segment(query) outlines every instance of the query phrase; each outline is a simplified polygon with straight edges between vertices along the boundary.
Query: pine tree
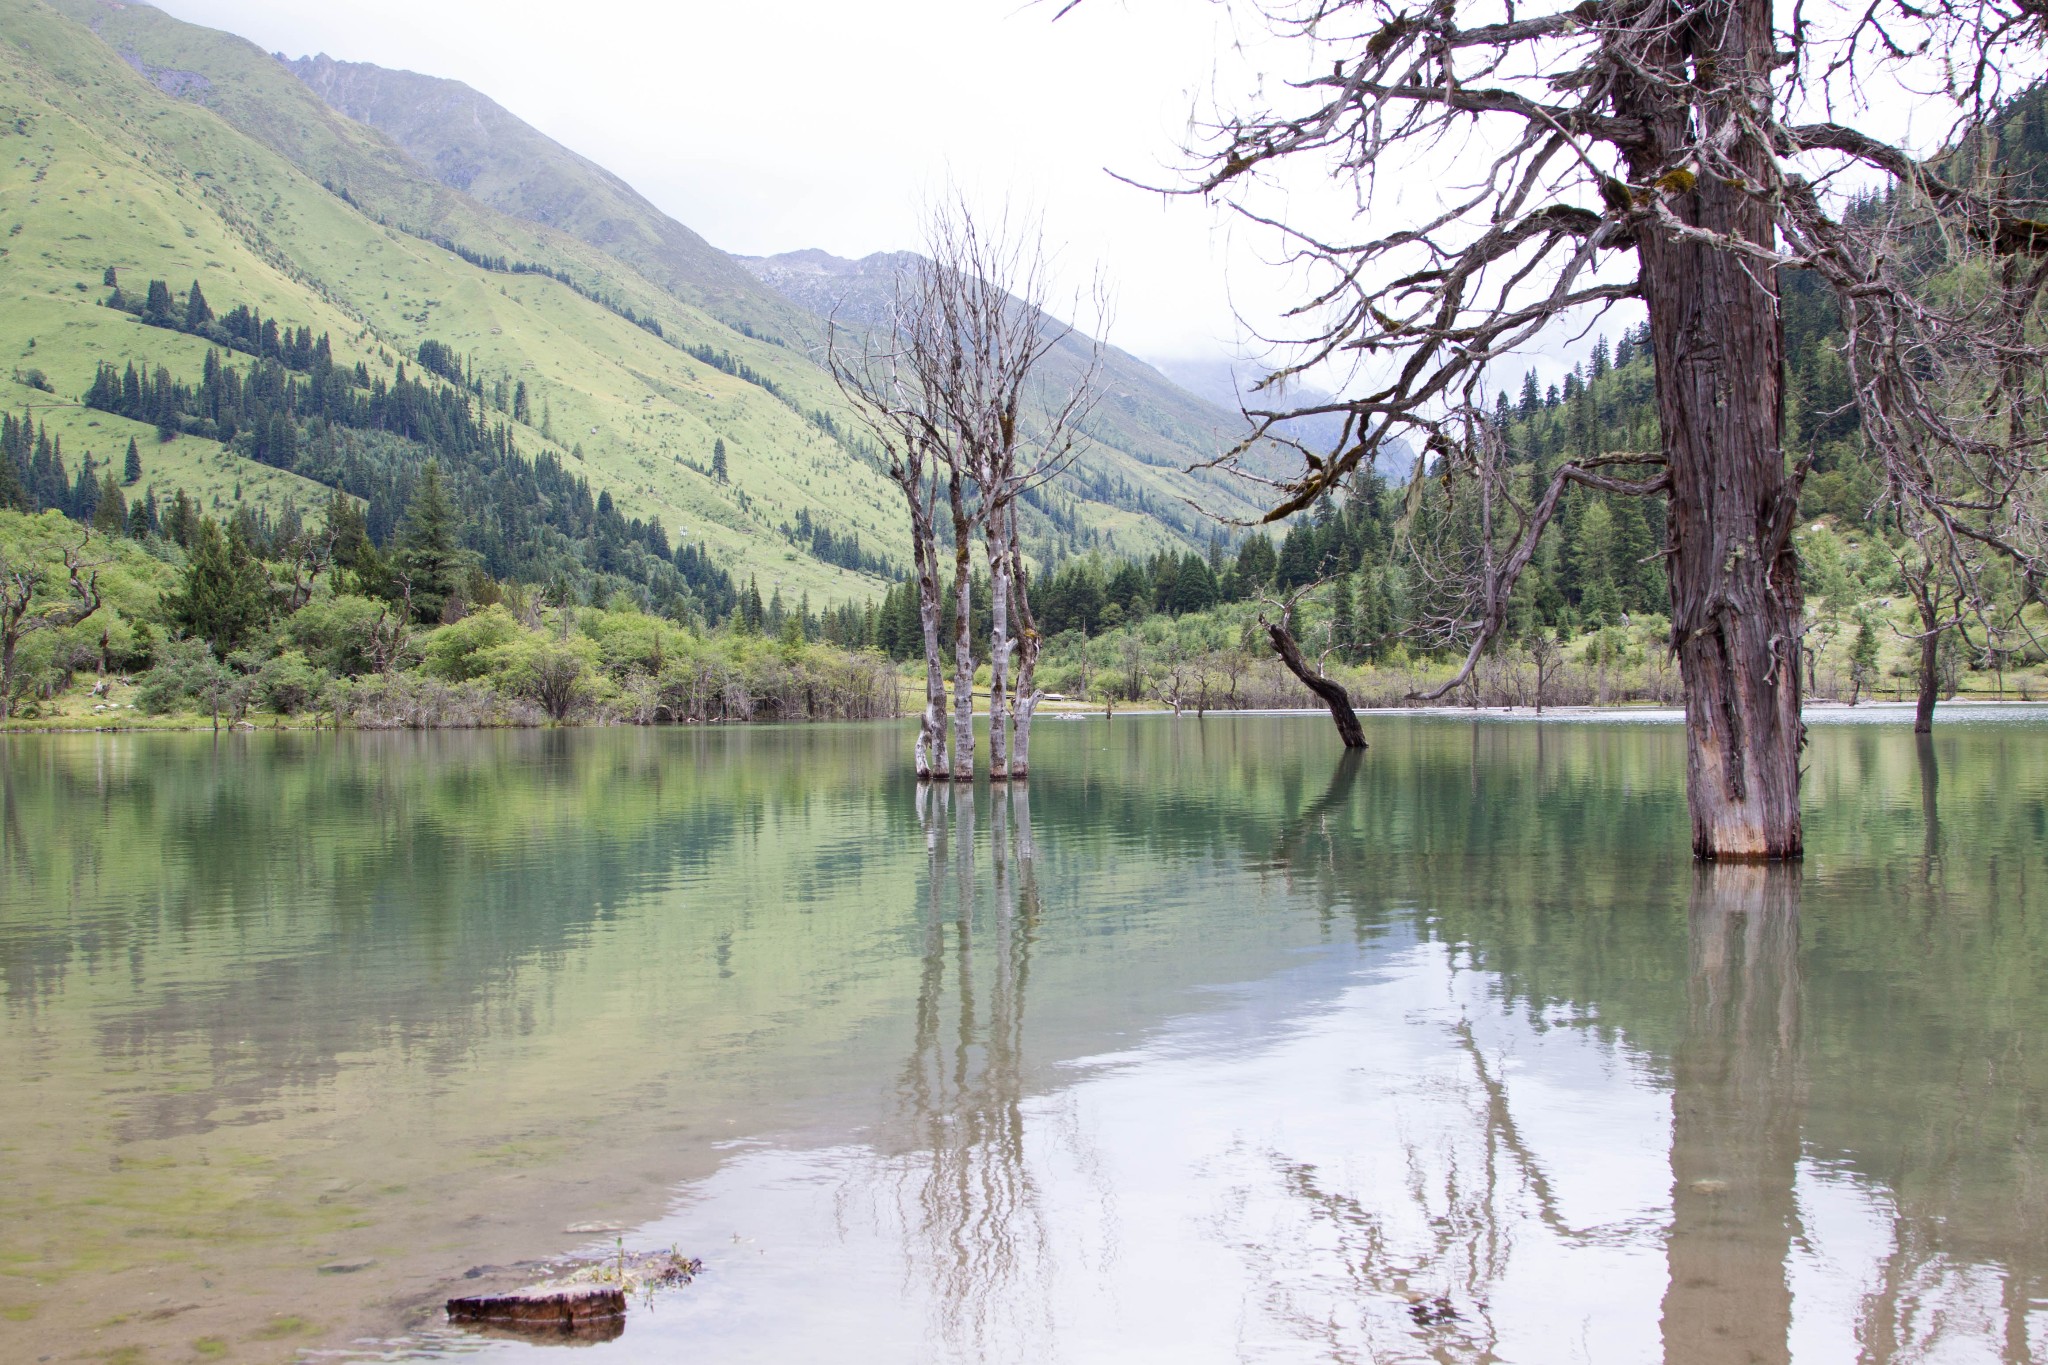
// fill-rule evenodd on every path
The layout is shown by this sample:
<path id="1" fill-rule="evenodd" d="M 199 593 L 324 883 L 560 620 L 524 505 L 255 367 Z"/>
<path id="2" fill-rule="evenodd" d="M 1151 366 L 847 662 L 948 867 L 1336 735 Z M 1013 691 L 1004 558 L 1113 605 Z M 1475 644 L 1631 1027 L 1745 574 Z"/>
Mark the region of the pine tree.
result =
<path id="1" fill-rule="evenodd" d="M 101 481 L 92 518 L 93 529 L 111 538 L 123 535 L 127 529 L 128 511 L 125 497 L 110 467 Z"/>
<path id="2" fill-rule="evenodd" d="M 100 484 L 93 476 L 93 461 L 88 455 L 83 461 L 75 481 L 66 500 L 65 512 L 74 519 L 83 522 L 92 522 L 100 496 Z"/>
<path id="3" fill-rule="evenodd" d="M 721 436 L 715 440 L 712 461 L 712 474 L 721 483 L 729 482 L 726 446 Z"/>
<path id="4" fill-rule="evenodd" d="M 201 518 L 198 508 L 187 492 L 180 487 L 175 494 L 166 528 L 171 540 L 189 550 L 197 539 Z"/>
<path id="5" fill-rule="evenodd" d="M 198 281 L 194 280 L 188 293 L 184 313 L 184 330 L 197 333 L 213 322 L 215 316 L 204 296 Z"/>
<path id="6" fill-rule="evenodd" d="M 438 462 L 429 460 L 408 505 L 399 535 L 398 570 L 410 592 L 413 615 L 422 623 L 438 622 L 458 585 L 461 567 L 458 540 L 459 519 L 443 485 Z"/>
<path id="7" fill-rule="evenodd" d="M 1579 577 L 1581 606 L 1588 624 L 1608 625 L 1620 614 L 1621 606 L 1614 579 L 1615 531 L 1613 517 L 1603 502 L 1589 503 L 1580 517 L 1573 547 L 1574 565 Z"/>
<path id="8" fill-rule="evenodd" d="M 123 477 L 123 483 L 131 487 L 139 482 L 143 473 L 143 468 L 138 445 L 135 439 L 132 435 L 126 449 Z"/>
<path id="9" fill-rule="evenodd" d="M 208 640 L 217 656 L 225 656 L 269 617 L 270 597 L 267 576 L 238 526 L 224 534 L 212 517 L 201 517 L 195 530 L 182 585 L 163 599 L 167 616 L 191 635 Z"/>
<path id="10" fill-rule="evenodd" d="M 766 616 L 756 579 L 750 578 L 748 588 L 740 603 L 741 624 L 749 633 L 758 633 L 762 628 Z"/>
<path id="11" fill-rule="evenodd" d="M 1331 642 L 1339 657 L 1346 662 L 1354 662 L 1358 656 L 1357 624 L 1351 587 L 1347 576 L 1339 575 L 1332 583 L 1331 620 Z"/>
<path id="12" fill-rule="evenodd" d="M 1871 615 L 1867 612 L 1858 612 L 1858 630 L 1850 650 L 1852 689 L 1851 705 L 1855 705 L 1863 689 L 1874 684 L 1878 660 L 1878 643 Z"/>
<path id="13" fill-rule="evenodd" d="M 150 280 L 143 316 L 145 320 L 153 325 L 162 326 L 173 326 L 177 316 L 171 293 L 166 282 L 159 280 Z"/>

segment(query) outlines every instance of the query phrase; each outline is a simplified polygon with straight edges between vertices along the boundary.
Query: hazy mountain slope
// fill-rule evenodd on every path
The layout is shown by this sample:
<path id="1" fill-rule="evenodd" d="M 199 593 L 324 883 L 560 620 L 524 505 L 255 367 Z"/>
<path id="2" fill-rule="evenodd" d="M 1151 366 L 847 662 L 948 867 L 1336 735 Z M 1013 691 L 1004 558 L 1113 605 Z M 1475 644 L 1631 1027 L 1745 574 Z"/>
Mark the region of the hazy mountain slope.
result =
<path id="1" fill-rule="evenodd" d="M 30 354 L 65 398 L 84 390 L 99 359 L 164 364 L 180 378 L 196 378 L 207 346 L 99 306 L 102 269 L 116 265 L 131 288 L 158 276 L 181 290 L 197 278 L 219 308 L 245 302 L 282 321 L 332 333 L 340 357 L 389 373 L 428 337 L 450 344 L 482 375 L 524 380 L 532 391 L 533 427 L 521 436 L 522 449 L 585 453 L 573 466 L 635 515 L 657 514 L 735 572 L 825 601 L 872 593 L 874 582 L 817 562 L 777 533 L 801 511 L 878 549 L 897 540 L 893 490 L 804 416 L 835 401 L 829 382 L 800 354 L 743 337 L 571 238 L 485 210 L 419 173 L 385 138 L 333 115 L 282 67 L 238 40 L 166 21 L 149 23 L 187 45 L 144 79 L 102 42 L 35 0 L 0 1 L 0 101 L 29 142 L 0 176 L 20 229 L 0 263 L 0 292 L 23 295 L 0 321 L 0 353 Z M 237 87 L 233 63 L 241 55 L 329 125 L 296 140 L 309 159 L 377 183 L 347 201 L 207 109 L 162 93 L 162 87 L 198 89 L 252 121 L 292 123 Z M 365 215 L 358 206 L 368 196 L 429 206 L 463 246 L 562 269 L 592 290 L 612 284 L 669 333 L 667 342 L 548 276 L 489 272 Z M 673 343 L 707 345 L 776 383 L 781 396 L 686 354 Z M 712 446 L 727 442 L 732 483 L 708 475 Z M 155 14 L 132 5 L 118 17 Z"/>
<path id="2" fill-rule="evenodd" d="M 641 270 L 650 280 L 673 285 L 684 298 L 713 280 L 719 300 L 709 306 L 722 317 L 745 302 L 745 325 L 782 337 L 818 340 L 815 317 L 830 316 L 848 278 L 860 286 L 847 318 L 870 323 L 885 311 L 895 267 L 911 256 L 884 253 L 851 263 L 818 251 L 794 253 L 767 261 L 729 257 L 657 209 L 614 175 L 541 134 L 480 93 L 459 82 L 317 56 L 292 63 L 290 68 L 330 106 L 391 136 L 415 162 L 445 183 L 509 214 L 558 227 Z M 1218 482 L 1213 491 L 1198 490 L 1178 471 L 1214 450 L 1236 414 L 1207 410 L 1133 358 L 1116 352 L 1111 363 L 1113 390 L 1097 422 L 1106 450 L 1088 463 L 1100 480 L 1076 511 L 1080 521 L 1138 549 L 1148 537 L 1147 513 L 1198 537 L 1206 533 L 1184 499 L 1238 512 L 1237 489 Z M 806 312 L 794 321 L 791 302 Z"/>
<path id="3" fill-rule="evenodd" d="M 1209 528 L 1187 502 L 1221 515 L 1241 515 L 1251 510 L 1241 486 L 1221 474 L 1185 472 L 1225 448 L 1245 426 L 1241 414 L 1218 407 L 1182 389 L 1139 358 L 1112 347 L 1105 352 L 1099 379 L 1103 395 L 1087 428 L 1098 448 L 1085 458 L 1079 472 L 1082 479 L 1130 479 L 1154 512 L 1194 536 L 1206 536 Z M 814 314 L 864 326 L 886 325 L 899 274 L 914 267 L 919 258 L 911 253 L 877 253 L 855 261 L 812 249 L 768 257 L 740 257 L 741 263 L 772 288 Z M 1052 352 L 1047 372 L 1056 381 L 1078 375 L 1087 362 L 1090 344 L 1076 332 L 1065 337 Z"/>
<path id="4" fill-rule="evenodd" d="M 524 382 L 531 392 L 531 422 L 517 437 L 526 454 L 554 450 L 630 516 L 656 516 L 735 575 L 825 602 L 873 594 L 878 581 L 816 560 L 798 518 L 900 561 L 902 511 L 893 489 L 841 439 L 847 415 L 829 378 L 806 353 L 816 321 L 759 285 L 751 296 L 794 337 L 748 336 L 568 233 L 498 212 L 436 180 L 388 136 L 331 110 L 283 64 L 237 37 L 185 24 L 144 5 L 55 0 L 94 33 L 38 0 L 0 0 L 0 29 L 19 59 L 0 100 L 43 101 L 96 142 L 95 164 L 114 198 L 134 194 L 166 206 L 145 224 L 116 215 L 92 233 L 39 236 L 35 249 L 62 281 L 40 286 L 70 342 L 63 358 L 44 364 L 61 396 L 83 392 L 99 359 L 166 365 L 178 379 L 196 377 L 206 345 L 99 307 L 101 270 L 112 264 L 131 288 L 161 277 L 180 293 L 197 278 L 218 309 L 245 302 L 280 322 L 332 333 L 338 358 L 389 376 L 428 339 L 447 344 L 485 384 Z M 1127 433 L 1092 456 L 1084 479 L 1043 499 L 1034 534 L 1135 552 L 1207 538 L 1184 499 L 1227 505 L 1230 492 L 1205 489 L 1178 469 L 1203 442 L 1203 429 L 1146 437 L 1147 425 L 1173 427 L 1166 414 L 1141 404 L 1135 416 L 1105 408 L 1104 422 Z M 55 331 L 22 310 L 0 318 L 0 350 Z M 243 460 L 249 497 L 270 496 L 271 477 Z M 478 262 L 532 264 L 571 280 L 481 267 Z M 711 477 L 712 450 L 725 442 L 731 481 Z M 25 249 L 0 260 L 0 292 Z M 621 312 L 659 326 L 657 336 Z"/>
<path id="5" fill-rule="evenodd" d="M 618 258 L 666 290 L 726 320 L 775 333 L 786 320 L 785 311 L 732 258 L 654 206 L 616 175 L 540 133 L 486 96 L 461 82 L 363 63 L 341 62 L 322 55 L 289 62 L 290 69 L 332 109 L 386 134 L 439 181 L 501 212 L 559 229 Z"/>

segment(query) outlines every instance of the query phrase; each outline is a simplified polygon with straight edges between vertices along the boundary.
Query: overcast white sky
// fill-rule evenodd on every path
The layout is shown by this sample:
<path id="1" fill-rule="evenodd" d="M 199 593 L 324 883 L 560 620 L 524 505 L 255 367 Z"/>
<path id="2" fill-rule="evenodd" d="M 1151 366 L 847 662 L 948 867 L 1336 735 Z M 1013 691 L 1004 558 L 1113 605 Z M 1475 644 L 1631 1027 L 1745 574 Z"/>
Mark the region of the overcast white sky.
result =
<path id="1" fill-rule="evenodd" d="M 1055 24 L 1056 4 L 1008 0 L 791 0 L 770 4 L 604 0 L 277 0 L 156 0 L 177 17 L 232 31 L 291 57 L 316 52 L 465 80 L 544 132 L 620 174 L 665 210 L 728 251 L 761 255 L 815 245 L 846 257 L 917 246 L 917 204 L 950 176 L 978 197 L 1007 194 L 1038 207 L 1073 282 L 1101 263 L 1116 295 L 1112 341 L 1147 357 L 1220 356 L 1237 346 L 1236 310 L 1266 320 L 1286 301 L 1289 283 L 1221 213 L 1191 199 L 1166 201 L 1111 180 L 1104 168 L 1164 181 L 1196 105 L 1207 108 L 1214 83 L 1244 89 L 1255 63 L 1240 52 L 1225 8 L 1202 0 L 1090 0 Z"/>

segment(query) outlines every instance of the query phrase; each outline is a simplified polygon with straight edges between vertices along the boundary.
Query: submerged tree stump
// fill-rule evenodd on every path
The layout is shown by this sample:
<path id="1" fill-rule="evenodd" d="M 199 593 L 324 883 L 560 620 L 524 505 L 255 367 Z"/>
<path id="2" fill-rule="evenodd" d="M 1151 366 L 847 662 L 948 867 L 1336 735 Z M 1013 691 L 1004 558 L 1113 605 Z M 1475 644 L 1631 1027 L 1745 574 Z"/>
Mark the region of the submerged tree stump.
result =
<path id="1" fill-rule="evenodd" d="M 585 1335 L 613 1331 L 623 1323 L 627 1308 L 624 1290 L 616 1285 L 578 1284 L 527 1288 L 506 1293 L 454 1298 L 447 1300 L 446 1309 L 451 1322 L 512 1329 L 524 1332 Z"/>

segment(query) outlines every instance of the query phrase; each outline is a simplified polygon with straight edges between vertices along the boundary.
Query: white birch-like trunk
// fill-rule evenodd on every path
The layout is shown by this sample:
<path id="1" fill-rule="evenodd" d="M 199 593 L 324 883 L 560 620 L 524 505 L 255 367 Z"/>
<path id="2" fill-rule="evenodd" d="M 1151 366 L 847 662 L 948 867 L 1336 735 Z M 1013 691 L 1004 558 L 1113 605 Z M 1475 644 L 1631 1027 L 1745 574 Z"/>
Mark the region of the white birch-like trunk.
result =
<path id="1" fill-rule="evenodd" d="M 926 665 L 926 692 L 917 743 L 916 769 L 919 780 L 944 780 L 949 772 L 944 718 L 945 692 L 939 625 L 941 602 L 936 565 L 936 551 L 928 519 L 921 519 L 924 523 L 913 530 L 919 537 L 916 552 L 921 633 Z"/>
<path id="2" fill-rule="evenodd" d="M 957 472 L 951 478 L 949 487 L 955 536 L 954 625 L 954 732 L 950 771 L 952 781 L 972 783 L 975 753 L 972 714 L 972 692 L 973 676 L 970 563 L 972 526 L 966 515 L 960 478 Z"/>
<path id="3" fill-rule="evenodd" d="M 1009 612 L 1011 589 L 1011 550 L 1014 528 L 1005 506 L 991 510 L 985 533 L 985 546 L 991 574 L 991 630 L 990 645 L 991 683 L 989 706 L 990 752 L 990 775 L 993 780 L 1006 780 L 1012 775 L 1009 739 L 1008 666 L 1013 643 L 1009 637 Z"/>
<path id="4" fill-rule="evenodd" d="M 1010 559 L 1010 595 L 1014 605 L 1018 630 L 1019 669 L 1014 690 L 1014 740 L 1010 756 L 1010 775 L 1013 780 L 1028 777 L 1031 724 L 1040 697 L 1035 684 L 1035 672 L 1040 650 L 1041 640 L 1029 602 L 1029 585 L 1017 539 L 1014 512 L 1012 507 L 1008 515 L 1007 551 Z"/>

